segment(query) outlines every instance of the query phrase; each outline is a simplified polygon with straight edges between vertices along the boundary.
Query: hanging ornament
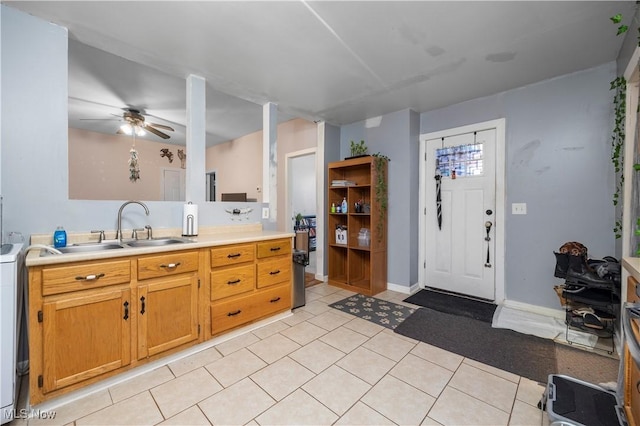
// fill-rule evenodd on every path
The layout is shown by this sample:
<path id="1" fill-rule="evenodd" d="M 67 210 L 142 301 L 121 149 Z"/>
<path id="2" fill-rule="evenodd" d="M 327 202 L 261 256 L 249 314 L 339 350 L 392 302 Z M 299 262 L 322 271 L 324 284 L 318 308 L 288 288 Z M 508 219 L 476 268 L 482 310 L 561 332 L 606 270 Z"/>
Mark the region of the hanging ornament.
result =
<path id="1" fill-rule="evenodd" d="M 138 153 L 134 146 L 130 150 L 130 157 L 128 162 L 130 174 L 129 178 L 131 182 L 136 182 L 140 177 L 140 171 L 138 165 Z"/>

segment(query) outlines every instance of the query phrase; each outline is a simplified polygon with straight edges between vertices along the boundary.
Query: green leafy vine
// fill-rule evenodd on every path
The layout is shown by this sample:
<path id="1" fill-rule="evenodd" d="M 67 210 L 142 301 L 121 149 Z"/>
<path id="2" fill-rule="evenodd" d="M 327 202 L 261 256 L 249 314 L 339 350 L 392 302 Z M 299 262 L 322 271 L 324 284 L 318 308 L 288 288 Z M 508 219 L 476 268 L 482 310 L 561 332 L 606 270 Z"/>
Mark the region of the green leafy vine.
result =
<path id="1" fill-rule="evenodd" d="M 613 205 L 617 206 L 620 201 L 624 182 L 623 165 L 625 131 L 626 101 L 626 81 L 624 77 L 617 77 L 611 82 L 610 89 L 615 91 L 613 100 L 614 108 L 614 127 L 611 142 L 612 151 L 611 152 L 611 158 L 617 178 L 615 192 L 613 196 Z M 616 217 L 614 229 L 615 239 L 621 238 L 622 234 L 622 213 L 616 213 Z"/>
<path id="2" fill-rule="evenodd" d="M 388 190 L 385 171 L 385 164 L 390 160 L 388 156 L 378 153 L 372 155 L 374 158 L 374 165 L 376 173 L 375 192 L 376 201 L 378 208 L 379 215 L 376 228 L 377 241 L 381 242 L 384 235 L 384 222 L 386 217 L 388 205 Z"/>

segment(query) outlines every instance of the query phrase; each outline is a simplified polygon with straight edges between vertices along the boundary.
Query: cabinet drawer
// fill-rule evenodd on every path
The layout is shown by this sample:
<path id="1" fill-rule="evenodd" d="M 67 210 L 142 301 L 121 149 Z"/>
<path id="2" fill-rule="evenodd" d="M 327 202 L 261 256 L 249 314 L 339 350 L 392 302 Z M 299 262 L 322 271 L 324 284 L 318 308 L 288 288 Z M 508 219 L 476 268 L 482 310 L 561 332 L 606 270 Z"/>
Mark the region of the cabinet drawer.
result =
<path id="1" fill-rule="evenodd" d="M 265 242 L 261 242 L 257 244 L 257 258 L 265 258 L 274 256 L 285 255 L 291 255 L 291 245 L 292 243 L 290 239 L 281 239 L 279 240 L 274 240 Z"/>
<path id="2" fill-rule="evenodd" d="M 138 279 L 140 280 L 165 276 L 194 271 L 198 271 L 198 251 L 183 251 L 155 256 L 146 257 L 138 259 Z"/>
<path id="3" fill-rule="evenodd" d="M 261 288 L 280 283 L 290 283 L 291 279 L 291 274 L 292 260 L 289 256 L 262 262 L 257 265 L 257 287 Z"/>
<path id="4" fill-rule="evenodd" d="M 226 298 L 226 297 L 243 293 L 254 290 L 255 284 L 255 267 L 253 263 L 249 265 L 224 269 L 211 272 L 211 301 Z"/>
<path id="5" fill-rule="evenodd" d="M 291 308 L 291 301 L 290 284 L 279 286 L 225 302 L 212 303 L 211 308 L 211 314 L 212 334 L 214 335 L 226 330 L 231 329 L 267 315 Z"/>
<path id="6" fill-rule="evenodd" d="M 117 260 L 119 261 L 95 262 L 70 266 L 51 267 L 43 268 L 42 273 L 43 287 L 42 294 L 45 296 L 112 285 L 129 283 L 131 279 L 130 274 L 130 260 Z"/>
<path id="7" fill-rule="evenodd" d="M 243 245 L 235 245 L 227 246 L 211 249 L 211 267 L 216 267 L 233 265 L 253 261 L 255 257 L 255 244 L 245 244 Z"/>

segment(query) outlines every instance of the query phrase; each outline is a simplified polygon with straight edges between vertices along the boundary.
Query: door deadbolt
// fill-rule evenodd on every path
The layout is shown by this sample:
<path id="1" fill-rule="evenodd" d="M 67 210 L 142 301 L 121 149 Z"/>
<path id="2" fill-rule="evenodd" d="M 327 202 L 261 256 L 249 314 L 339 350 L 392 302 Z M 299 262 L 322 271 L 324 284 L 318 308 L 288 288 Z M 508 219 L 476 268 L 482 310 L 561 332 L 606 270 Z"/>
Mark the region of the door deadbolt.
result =
<path id="1" fill-rule="evenodd" d="M 485 212 L 487 216 L 488 215 L 489 216 L 493 214 L 493 211 L 491 209 L 487 209 Z"/>

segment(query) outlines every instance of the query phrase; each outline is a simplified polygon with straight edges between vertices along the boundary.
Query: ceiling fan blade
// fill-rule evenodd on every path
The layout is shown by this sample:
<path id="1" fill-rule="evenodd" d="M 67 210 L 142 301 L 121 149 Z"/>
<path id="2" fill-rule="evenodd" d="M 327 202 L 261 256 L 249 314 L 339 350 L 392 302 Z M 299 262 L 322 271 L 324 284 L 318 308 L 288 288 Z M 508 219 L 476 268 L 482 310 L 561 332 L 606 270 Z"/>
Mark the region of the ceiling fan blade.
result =
<path id="1" fill-rule="evenodd" d="M 146 126 L 152 126 L 158 128 L 167 130 L 171 131 L 175 131 L 174 130 L 172 127 L 160 124 L 154 123 L 146 123 Z"/>
<path id="2" fill-rule="evenodd" d="M 144 129 L 164 139 L 169 139 L 170 137 L 170 136 L 152 127 L 147 125 L 148 126 L 144 126 Z"/>
<path id="3" fill-rule="evenodd" d="M 94 121 L 118 121 L 122 118 L 82 118 L 79 120 L 83 121 L 87 120 Z"/>

